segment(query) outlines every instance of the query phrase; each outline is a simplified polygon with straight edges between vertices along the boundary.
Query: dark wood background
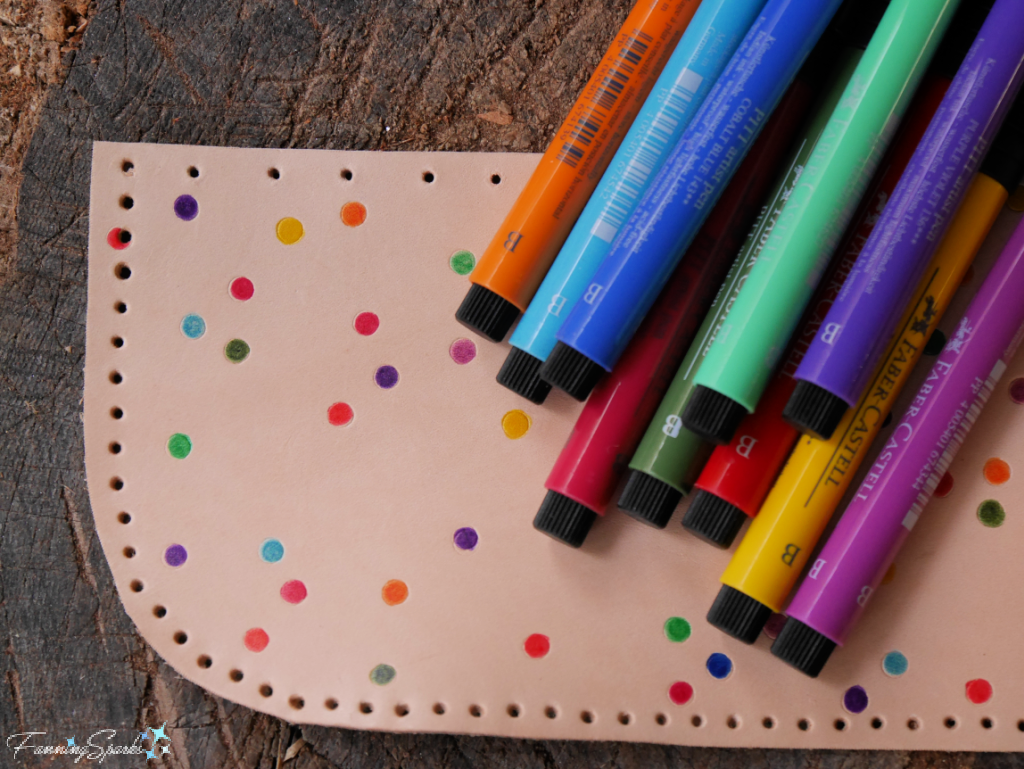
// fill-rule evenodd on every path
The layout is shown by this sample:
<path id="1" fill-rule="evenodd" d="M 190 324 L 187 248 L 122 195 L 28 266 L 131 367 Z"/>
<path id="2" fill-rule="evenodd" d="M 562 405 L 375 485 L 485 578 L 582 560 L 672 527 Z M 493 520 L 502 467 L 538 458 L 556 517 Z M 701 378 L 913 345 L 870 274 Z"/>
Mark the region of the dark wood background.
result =
<path id="1" fill-rule="evenodd" d="M 0 582 L 0 737 L 26 731 L 47 731 L 51 742 L 107 727 L 128 731 L 167 720 L 174 747 L 161 764 L 170 767 L 568 767 L 795 767 L 1018 766 L 1020 755 L 687 749 L 624 743 L 549 742 L 455 736 L 397 735 L 291 725 L 212 696 L 178 676 L 145 644 L 121 608 L 94 529 L 84 479 L 81 413 L 84 351 L 90 143 L 94 140 L 341 149 L 541 151 L 625 16 L 630 0 L 152 0 L 0 0 Z M 44 765 L 22 755 L 17 761 L 0 745 L 0 767 Z M 138 766 L 134 757 L 108 759 L 105 765 Z"/>

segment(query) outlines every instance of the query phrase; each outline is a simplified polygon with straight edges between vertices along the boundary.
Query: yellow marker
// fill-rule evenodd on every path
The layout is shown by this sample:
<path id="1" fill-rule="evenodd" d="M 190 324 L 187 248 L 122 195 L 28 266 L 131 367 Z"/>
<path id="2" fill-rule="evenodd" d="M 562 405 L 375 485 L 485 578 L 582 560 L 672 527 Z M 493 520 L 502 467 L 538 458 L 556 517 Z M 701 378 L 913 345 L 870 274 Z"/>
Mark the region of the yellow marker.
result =
<path id="1" fill-rule="evenodd" d="M 983 173 L 978 173 L 933 258 L 866 393 L 854 409 L 850 409 L 828 442 L 806 436 L 801 438 L 721 578 L 723 586 L 708 617 L 710 623 L 742 641 L 753 644 L 772 612 L 781 611 L 811 554 L 916 363 L 1008 197 L 1007 188 Z"/>

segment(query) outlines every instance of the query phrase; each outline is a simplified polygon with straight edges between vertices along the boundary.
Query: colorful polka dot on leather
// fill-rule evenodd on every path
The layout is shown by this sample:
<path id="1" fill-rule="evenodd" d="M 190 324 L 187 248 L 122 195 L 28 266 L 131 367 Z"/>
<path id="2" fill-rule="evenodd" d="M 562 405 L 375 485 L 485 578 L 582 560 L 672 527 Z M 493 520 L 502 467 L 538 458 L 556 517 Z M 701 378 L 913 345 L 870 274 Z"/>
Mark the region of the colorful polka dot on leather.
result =
<path id="1" fill-rule="evenodd" d="M 456 252 L 450 257 L 449 264 L 452 270 L 459 275 L 468 275 L 475 268 L 475 256 L 470 252 L 465 250 L 461 250 Z"/>
<path id="2" fill-rule="evenodd" d="M 503 431 L 508 438 L 515 440 L 524 436 L 530 428 L 532 421 L 530 417 L 526 413 L 519 409 L 515 409 L 506 413 L 503 417 L 501 422 Z"/>
<path id="3" fill-rule="evenodd" d="M 663 630 L 667 640 L 677 643 L 685 641 L 691 636 L 692 629 L 690 624 L 685 618 L 673 616 L 668 618 L 664 623 Z"/>
<path id="4" fill-rule="evenodd" d="M 934 492 L 934 496 L 942 498 L 947 496 L 952 490 L 954 486 L 954 477 L 947 471 L 940 480 Z"/>
<path id="5" fill-rule="evenodd" d="M 249 355 L 251 350 L 248 344 L 244 340 L 238 339 L 233 339 L 226 344 L 225 349 L 225 357 L 230 361 L 234 363 L 239 363 L 245 360 Z"/>
<path id="6" fill-rule="evenodd" d="M 197 339 L 203 336 L 206 331 L 206 324 L 203 318 L 197 314 L 190 314 L 183 317 L 180 327 L 184 336 L 189 339 Z"/>
<path id="7" fill-rule="evenodd" d="M 328 420 L 331 425 L 336 426 L 344 426 L 350 424 L 354 417 L 354 412 L 352 408 L 349 404 L 342 402 L 337 402 L 328 407 Z"/>
<path id="8" fill-rule="evenodd" d="M 364 336 L 369 336 L 375 333 L 378 329 L 380 325 L 379 317 L 373 312 L 361 312 L 356 317 L 353 324 L 357 333 Z"/>
<path id="9" fill-rule="evenodd" d="M 268 563 L 275 563 L 280 561 L 284 556 L 284 546 L 278 539 L 267 539 L 262 544 L 260 550 L 260 556 L 262 560 Z"/>
<path id="10" fill-rule="evenodd" d="M 247 301 L 254 296 L 255 288 L 253 283 L 248 277 L 236 277 L 231 283 L 229 289 L 232 297 L 240 301 Z"/>
<path id="11" fill-rule="evenodd" d="M 173 206 L 174 212 L 177 217 L 185 221 L 190 221 L 196 218 L 199 212 L 199 207 L 198 203 L 194 197 L 188 194 L 184 194 L 175 199 Z"/>
<path id="12" fill-rule="evenodd" d="M 546 656 L 550 650 L 550 640 L 548 636 L 540 633 L 536 633 L 528 636 L 524 643 L 524 650 L 529 657 L 537 659 Z"/>
<path id="13" fill-rule="evenodd" d="M 729 677 L 733 670 L 733 665 L 732 661 L 726 654 L 720 653 L 713 653 L 708 658 L 706 662 L 706 667 L 710 675 L 714 678 L 721 680 Z"/>
<path id="14" fill-rule="evenodd" d="M 856 685 L 847 689 L 843 696 L 843 708 L 852 714 L 859 714 L 865 711 L 869 703 L 869 699 L 866 691 L 862 686 Z"/>
<path id="15" fill-rule="evenodd" d="M 885 674 L 891 677 L 897 677 L 901 676 L 907 672 L 909 666 L 909 662 L 907 658 L 902 652 L 893 650 L 887 653 L 884 657 L 882 663 L 883 670 Z"/>
<path id="16" fill-rule="evenodd" d="M 174 544 L 165 549 L 164 558 L 166 564 L 172 567 L 180 567 L 186 562 L 188 555 L 185 547 L 179 544 Z"/>
<path id="17" fill-rule="evenodd" d="M 779 613 L 773 613 L 769 618 L 763 629 L 764 634 L 771 640 L 775 640 L 782 629 L 786 621 L 786 615 Z"/>
<path id="18" fill-rule="evenodd" d="M 888 568 L 881 582 L 882 585 L 886 585 L 891 583 L 895 579 L 897 571 L 895 563 L 892 563 Z"/>
<path id="19" fill-rule="evenodd" d="M 280 590 L 280 595 L 282 599 L 291 604 L 298 604 L 305 600 L 307 596 L 307 589 L 304 583 L 299 580 L 291 580 L 284 583 Z"/>
<path id="20" fill-rule="evenodd" d="M 694 692 L 693 688 L 689 683 L 682 681 L 677 681 L 670 686 L 668 693 L 669 698 L 675 705 L 684 705 L 692 699 Z"/>
<path id="21" fill-rule="evenodd" d="M 341 210 L 341 217 L 343 224 L 349 227 L 357 227 L 365 222 L 367 215 L 366 207 L 362 203 L 356 202 L 349 202 L 344 205 Z"/>
<path id="22" fill-rule="evenodd" d="M 1011 381 L 1008 389 L 1009 395 L 1012 401 L 1018 404 L 1024 404 L 1024 376 Z"/>
<path id="23" fill-rule="evenodd" d="M 393 579 L 386 582 L 383 587 L 381 593 L 383 601 L 390 606 L 395 606 L 404 603 L 407 599 L 409 595 L 409 589 L 406 583 L 401 580 Z"/>
<path id="24" fill-rule="evenodd" d="M 461 338 L 454 341 L 449 348 L 449 352 L 450 356 L 454 362 L 460 365 L 464 365 L 469 363 L 476 357 L 477 351 L 475 343 L 469 339 Z"/>
<path id="25" fill-rule="evenodd" d="M 1005 483 L 1010 479 L 1011 473 L 1010 467 L 1008 463 L 1002 459 L 998 458 L 990 458 L 985 463 L 983 470 L 983 474 L 986 481 L 992 485 L 1001 485 Z"/>
<path id="26" fill-rule="evenodd" d="M 304 235 L 304 229 L 302 224 L 299 220 L 292 217 L 285 217 L 278 222 L 276 226 L 276 234 L 279 241 L 286 245 L 291 245 L 297 243 Z"/>
<path id="27" fill-rule="evenodd" d="M 473 528 L 469 527 L 463 527 L 456 530 L 453 539 L 454 544 L 457 549 L 464 551 L 471 551 L 475 549 L 478 543 L 479 539 L 477 531 Z"/>
<path id="28" fill-rule="evenodd" d="M 244 639 L 244 645 L 249 651 L 256 652 L 262 652 L 269 644 L 269 637 L 265 630 L 261 628 L 253 628 L 245 632 Z"/>
<path id="29" fill-rule="evenodd" d="M 127 231 L 115 226 L 108 233 L 107 238 L 107 242 L 110 247 L 119 250 L 123 250 L 127 248 L 130 243 L 130 236 Z"/>
<path id="30" fill-rule="evenodd" d="M 183 459 L 189 456 L 193 447 L 191 439 L 187 435 L 180 433 L 176 433 L 170 437 L 167 445 L 168 451 L 172 457 L 179 459 Z"/>
<path id="31" fill-rule="evenodd" d="M 993 499 L 982 501 L 977 510 L 977 516 L 980 522 L 985 526 L 991 528 L 996 528 L 1002 525 L 1005 521 L 1006 513 L 1001 503 Z"/>
<path id="32" fill-rule="evenodd" d="M 967 682 L 965 688 L 967 698 L 974 704 L 983 704 L 989 701 L 993 694 L 993 688 L 990 682 L 984 679 L 979 678 Z"/>
<path id="33" fill-rule="evenodd" d="M 374 378 L 377 385 L 382 389 L 390 389 L 396 386 L 399 380 L 399 375 L 398 370 L 393 366 L 389 365 L 379 366 L 375 373 Z"/>
<path id="34" fill-rule="evenodd" d="M 371 670 L 369 677 L 372 682 L 382 686 L 388 684 L 396 677 L 397 673 L 394 667 L 384 664 L 379 664 Z"/>

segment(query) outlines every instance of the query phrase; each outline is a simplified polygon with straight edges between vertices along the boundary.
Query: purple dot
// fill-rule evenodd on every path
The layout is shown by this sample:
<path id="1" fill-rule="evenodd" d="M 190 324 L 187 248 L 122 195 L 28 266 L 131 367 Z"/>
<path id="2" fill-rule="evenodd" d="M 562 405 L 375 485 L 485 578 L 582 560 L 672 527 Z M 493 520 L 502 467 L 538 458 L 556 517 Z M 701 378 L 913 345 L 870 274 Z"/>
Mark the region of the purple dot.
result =
<path id="1" fill-rule="evenodd" d="M 1018 404 L 1024 404 L 1024 377 L 1017 378 L 1010 382 L 1009 389 L 1009 395 L 1014 402 Z"/>
<path id="2" fill-rule="evenodd" d="M 858 685 L 850 687 L 844 694 L 843 701 L 843 707 L 849 712 L 853 714 L 859 714 L 865 711 L 868 705 L 869 699 L 865 689 Z"/>
<path id="3" fill-rule="evenodd" d="M 181 219 L 187 221 L 191 221 L 198 215 L 199 207 L 195 198 L 190 195 L 185 194 L 178 197 L 174 202 L 174 210 L 176 215 Z"/>
<path id="4" fill-rule="evenodd" d="M 477 351 L 475 343 L 471 339 L 461 338 L 453 342 L 449 350 L 452 360 L 456 363 L 462 365 L 468 364 L 476 357 Z"/>
<path id="5" fill-rule="evenodd" d="M 179 544 L 173 544 L 166 549 L 164 557 L 166 562 L 169 566 L 176 567 L 183 565 L 186 561 L 188 556 L 185 547 Z"/>
<path id="6" fill-rule="evenodd" d="M 377 385 L 383 389 L 391 389 L 398 383 L 399 373 L 395 367 L 389 365 L 385 365 L 378 368 L 375 373 L 375 381 Z"/>
<path id="7" fill-rule="evenodd" d="M 477 532 L 472 527 L 463 527 L 455 531 L 454 538 L 454 543 L 457 548 L 461 550 L 473 550 L 477 546 L 479 538 Z"/>

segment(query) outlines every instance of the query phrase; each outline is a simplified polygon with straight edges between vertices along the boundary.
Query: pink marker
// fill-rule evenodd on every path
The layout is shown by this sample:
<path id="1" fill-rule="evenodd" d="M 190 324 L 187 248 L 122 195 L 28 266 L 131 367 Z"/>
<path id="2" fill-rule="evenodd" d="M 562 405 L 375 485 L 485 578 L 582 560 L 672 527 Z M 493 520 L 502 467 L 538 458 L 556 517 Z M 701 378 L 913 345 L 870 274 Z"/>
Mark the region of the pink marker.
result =
<path id="1" fill-rule="evenodd" d="M 1020 223 L 901 421 L 897 424 L 787 610 L 788 618 L 771 649 L 773 654 L 810 676 L 817 676 L 836 645 L 842 645 L 912 529 L 1007 366 L 1024 332 L 1024 222 Z"/>

